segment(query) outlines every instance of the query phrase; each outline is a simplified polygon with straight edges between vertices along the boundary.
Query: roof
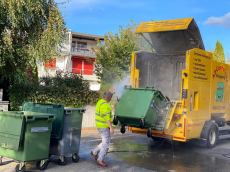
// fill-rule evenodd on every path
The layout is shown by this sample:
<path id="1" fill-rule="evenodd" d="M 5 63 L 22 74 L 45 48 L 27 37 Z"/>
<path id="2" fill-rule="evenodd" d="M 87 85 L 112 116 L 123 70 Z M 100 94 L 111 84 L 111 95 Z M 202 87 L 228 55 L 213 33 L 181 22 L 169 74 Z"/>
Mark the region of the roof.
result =
<path id="1" fill-rule="evenodd" d="M 88 34 L 75 32 L 70 32 L 72 33 L 72 37 L 75 38 L 83 39 L 92 40 L 99 39 L 100 40 L 104 40 L 104 37 L 102 36 Z"/>

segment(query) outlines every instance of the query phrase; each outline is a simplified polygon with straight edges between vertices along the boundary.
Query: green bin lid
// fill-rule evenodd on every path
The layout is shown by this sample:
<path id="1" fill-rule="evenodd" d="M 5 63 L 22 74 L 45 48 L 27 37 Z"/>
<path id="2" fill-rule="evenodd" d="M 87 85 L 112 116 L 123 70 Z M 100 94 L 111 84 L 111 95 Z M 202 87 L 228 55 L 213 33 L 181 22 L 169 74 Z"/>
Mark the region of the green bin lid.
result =
<path id="1" fill-rule="evenodd" d="M 25 102 L 23 105 L 23 109 L 24 111 L 37 112 L 43 113 L 54 114 L 57 116 L 52 124 L 52 128 L 51 137 L 54 138 L 59 139 L 61 136 L 63 123 L 64 115 L 64 105 L 54 104 L 37 103 L 31 102 Z"/>

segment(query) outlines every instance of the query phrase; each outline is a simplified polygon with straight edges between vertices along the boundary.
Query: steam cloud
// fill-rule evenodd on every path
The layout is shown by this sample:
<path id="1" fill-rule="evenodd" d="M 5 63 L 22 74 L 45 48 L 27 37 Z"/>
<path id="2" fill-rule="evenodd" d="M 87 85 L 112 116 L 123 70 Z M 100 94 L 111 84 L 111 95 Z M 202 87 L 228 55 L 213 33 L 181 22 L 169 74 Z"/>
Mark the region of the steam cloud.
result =
<path id="1" fill-rule="evenodd" d="M 120 84 L 114 84 L 115 89 L 116 89 L 115 93 L 118 98 L 120 98 L 124 90 L 124 86 L 126 85 L 130 85 L 129 78 L 127 75 L 125 76 L 124 76 Z"/>

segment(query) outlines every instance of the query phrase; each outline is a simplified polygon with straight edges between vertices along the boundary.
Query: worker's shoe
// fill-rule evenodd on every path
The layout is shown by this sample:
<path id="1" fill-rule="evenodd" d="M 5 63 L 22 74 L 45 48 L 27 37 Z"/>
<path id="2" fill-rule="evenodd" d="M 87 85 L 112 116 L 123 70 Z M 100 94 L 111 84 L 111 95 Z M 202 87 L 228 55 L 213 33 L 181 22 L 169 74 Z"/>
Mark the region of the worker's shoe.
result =
<path id="1" fill-rule="evenodd" d="M 94 158 L 96 161 L 98 158 L 98 156 L 93 154 L 92 150 L 90 153 Z"/>
<path id="2" fill-rule="evenodd" d="M 102 161 L 97 160 L 98 164 L 104 167 L 108 167 L 108 165 Z"/>

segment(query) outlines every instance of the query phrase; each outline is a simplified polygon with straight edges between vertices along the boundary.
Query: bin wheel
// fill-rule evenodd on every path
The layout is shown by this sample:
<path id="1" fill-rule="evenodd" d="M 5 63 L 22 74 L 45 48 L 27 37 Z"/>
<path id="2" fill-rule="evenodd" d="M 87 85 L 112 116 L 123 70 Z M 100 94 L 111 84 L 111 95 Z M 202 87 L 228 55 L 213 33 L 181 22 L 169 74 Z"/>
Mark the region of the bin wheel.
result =
<path id="1" fill-rule="evenodd" d="M 142 130 L 145 126 L 145 120 L 142 118 L 140 121 L 140 127 Z"/>
<path id="2" fill-rule="evenodd" d="M 2 165 L 2 158 L 0 158 L 0 165 Z"/>
<path id="3" fill-rule="evenodd" d="M 148 129 L 147 136 L 147 137 L 151 138 L 149 137 L 152 137 L 152 133 L 151 129 Z"/>
<path id="4" fill-rule="evenodd" d="M 120 129 L 120 132 L 123 134 L 126 132 L 125 125 L 122 125 Z"/>
<path id="5" fill-rule="evenodd" d="M 63 166 L 65 166 L 67 163 L 67 159 L 64 155 L 63 160 L 62 162 L 60 158 L 59 160 L 59 164 Z"/>
<path id="6" fill-rule="evenodd" d="M 41 167 L 40 163 L 41 165 L 41 161 L 38 161 L 36 165 L 37 169 L 42 170 L 46 170 L 48 166 L 49 162 L 50 161 L 46 161 Z"/>
<path id="7" fill-rule="evenodd" d="M 113 120 L 113 124 L 116 125 L 118 124 L 118 120 L 117 116 L 114 116 Z"/>
<path id="8" fill-rule="evenodd" d="M 20 171 L 19 168 L 20 164 L 17 164 L 15 168 L 15 171 L 18 172 L 25 172 L 26 170 L 26 166 L 24 165 L 21 169 Z"/>
<path id="9" fill-rule="evenodd" d="M 79 156 L 80 155 L 76 154 L 72 156 L 72 161 L 75 163 L 79 162 Z"/>

